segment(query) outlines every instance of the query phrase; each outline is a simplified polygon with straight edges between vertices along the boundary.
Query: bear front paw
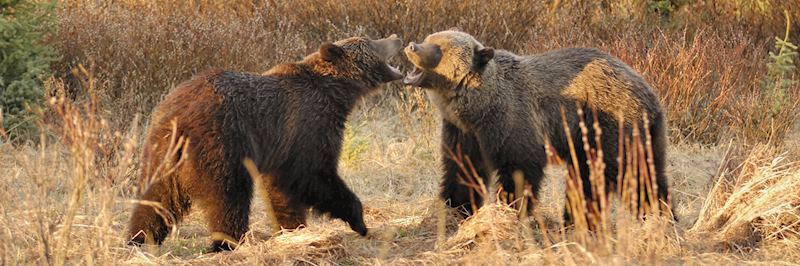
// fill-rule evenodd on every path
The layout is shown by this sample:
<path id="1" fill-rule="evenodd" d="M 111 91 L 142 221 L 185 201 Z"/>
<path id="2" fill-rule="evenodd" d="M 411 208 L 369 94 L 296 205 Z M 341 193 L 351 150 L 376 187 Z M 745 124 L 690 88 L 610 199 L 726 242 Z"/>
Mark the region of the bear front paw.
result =
<path id="1" fill-rule="evenodd" d="M 225 240 L 215 240 L 208 249 L 208 253 L 212 253 L 224 251 L 231 251 L 235 249 L 238 245 L 229 241 Z"/>
<path id="2" fill-rule="evenodd" d="M 366 226 L 363 222 L 353 223 L 349 223 L 351 229 L 356 232 L 360 235 L 362 236 L 366 236 L 368 232 L 368 230 Z"/>
<path id="3" fill-rule="evenodd" d="M 348 219 L 345 220 L 349 225 L 352 230 L 356 232 L 362 236 L 367 236 L 368 230 L 365 224 L 363 217 L 363 207 L 359 200 L 354 200 L 352 207 L 351 212 Z"/>
<path id="4" fill-rule="evenodd" d="M 134 246 L 139 247 L 143 246 L 145 243 L 145 235 L 143 234 L 138 234 L 128 240 L 126 244 L 130 246 Z"/>

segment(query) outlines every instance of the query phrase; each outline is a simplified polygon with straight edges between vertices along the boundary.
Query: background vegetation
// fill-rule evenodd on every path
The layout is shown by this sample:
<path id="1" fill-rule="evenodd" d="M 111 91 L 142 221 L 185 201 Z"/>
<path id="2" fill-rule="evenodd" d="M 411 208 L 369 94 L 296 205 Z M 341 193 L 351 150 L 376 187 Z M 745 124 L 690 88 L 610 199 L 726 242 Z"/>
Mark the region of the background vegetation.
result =
<path id="1" fill-rule="evenodd" d="M 114 107 L 113 113 L 128 119 L 137 113 L 145 115 L 169 88 L 201 70 L 213 67 L 253 72 L 263 71 L 275 63 L 298 59 L 317 48 L 321 42 L 356 35 L 379 37 L 397 32 L 407 40 L 420 40 L 430 33 L 456 26 L 476 36 L 488 45 L 521 53 L 533 53 L 571 46 L 592 46 L 607 50 L 630 64 L 652 82 L 669 111 L 669 118 L 674 138 L 713 143 L 736 136 L 751 140 L 765 140 L 767 131 L 782 136 L 790 126 L 796 110 L 797 101 L 785 101 L 771 112 L 764 112 L 766 96 L 762 88 L 775 85 L 762 83 L 768 75 L 767 67 L 773 60 L 768 53 L 775 52 L 775 37 L 784 38 L 786 27 L 784 10 L 790 14 L 800 14 L 796 1 L 601 1 L 597 3 L 578 1 L 399 1 L 247 1 L 161 1 L 157 4 L 147 1 L 119 1 L 113 4 L 94 1 L 66 1 L 59 11 L 59 31 L 50 40 L 63 57 L 53 67 L 66 78 L 75 65 L 93 60 L 97 63 L 99 87 Z M 800 19 L 793 19 L 789 41 L 797 42 Z M 780 87 L 791 100 L 797 93 L 798 83 Z M 781 75 L 779 79 L 790 79 L 792 75 Z"/>
<path id="2" fill-rule="evenodd" d="M 6 115 L 6 120 L 0 126 L 11 129 L 12 133 L 25 135 L 33 133 L 35 116 L 30 112 L 29 106 L 37 107 L 43 98 L 42 87 L 42 79 L 50 75 L 50 63 L 57 59 L 54 48 L 41 42 L 45 35 L 54 29 L 54 6 L 50 4 L 15 0 L 1 0 L 0 5 L 0 106 Z"/>
<path id="3" fill-rule="evenodd" d="M 800 86 L 796 46 L 800 41 L 800 1 L 751 0 L 457 1 L 299 0 L 295 1 L 129 0 L 116 1 L 64 0 L 51 7 L 37 2 L 0 0 L 1 89 L 12 92 L 8 76 L 24 77 L 25 86 L 15 91 L 29 99 L 44 99 L 38 135 L 13 126 L 13 110 L 21 110 L 15 96 L 0 96 L 6 119 L 0 135 L 0 261 L 12 263 L 220 263 L 229 264 L 273 262 L 327 264 L 395 263 L 410 264 L 490 263 L 607 264 L 653 263 L 664 264 L 687 263 L 713 264 L 752 261 L 793 262 L 800 258 L 800 210 L 800 162 L 796 115 L 800 106 Z M 639 223 L 622 214 L 609 218 L 616 229 L 597 235 L 561 227 L 560 220 L 564 197 L 564 167 L 550 166 L 546 188 L 541 194 L 541 219 L 518 219 L 511 207 L 492 203 L 473 218 L 460 224 L 435 201 L 439 176 L 438 116 L 421 91 L 392 83 L 360 104 L 348 123 L 341 170 L 348 183 L 365 203 L 370 236 L 361 239 L 339 222 L 318 216 L 302 231 L 271 234 L 260 203 L 256 204 L 247 243 L 234 253 L 202 254 L 208 235 L 195 212 L 161 248 L 141 249 L 126 247 L 122 233 L 139 190 L 137 152 L 150 110 L 170 88 L 197 73 L 212 67 L 259 73 L 278 63 L 295 60 L 317 49 L 321 42 L 357 35 L 380 37 L 397 32 L 407 43 L 454 26 L 472 34 L 487 45 L 524 54 L 576 46 L 590 46 L 606 50 L 631 65 L 653 85 L 668 112 L 670 135 L 669 171 L 680 224 L 655 217 Z M 8 47 L 7 35 L 19 43 Z M 9 62 L 7 54 L 24 54 Z"/>

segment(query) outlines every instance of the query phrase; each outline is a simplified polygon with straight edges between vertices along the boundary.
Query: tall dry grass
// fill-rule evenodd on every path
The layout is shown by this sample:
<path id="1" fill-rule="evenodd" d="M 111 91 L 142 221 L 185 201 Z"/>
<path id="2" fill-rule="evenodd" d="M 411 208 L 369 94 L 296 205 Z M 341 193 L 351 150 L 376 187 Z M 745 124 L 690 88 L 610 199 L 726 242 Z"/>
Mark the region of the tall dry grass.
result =
<path id="1" fill-rule="evenodd" d="M 796 192 L 800 187 L 800 179 L 798 175 L 800 167 L 797 161 L 788 160 L 785 153 L 767 145 L 760 145 L 736 158 L 727 158 L 722 162 L 735 167 L 721 169 L 719 180 L 714 185 L 704 203 L 697 221 L 688 231 L 690 237 L 702 239 L 705 245 L 712 248 L 718 246 L 739 248 L 753 245 L 758 242 L 797 240 L 800 236 L 800 197 Z"/>
<path id="2" fill-rule="evenodd" d="M 40 116 L 45 117 L 38 145 L 13 146 L 9 139 L 0 145 L 3 150 L 3 200 L 2 205 L 4 215 L 1 223 L 6 233 L 2 237 L 5 247 L 2 252 L 4 262 L 15 263 L 35 262 L 45 264 L 62 265 L 81 256 L 88 263 L 111 261 L 116 256 L 115 247 L 119 243 L 117 219 L 124 199 L 130 197 L 133 193 L 139 133 L 135 126 L 135 118 L 128 122 L 134 125 L 129 132 L 121 132 L 112 128 L 107 117 L 100 111 L 92 65 L 89 69 L 79 65 L 72 73 L 87 91 L 85 100 L 75 101 L 66 99 L 64 82 L 53 79 L 46 81 L 44 86 L 56 96 L 46 99 L 47 115 L 40 110 Z M 48 139 L 55 138 L 57 142 Z"/>
<path id="3" fill-rule="evenodd" d="M 532 53 L 573 46 L 589 46 L 600 47 L 619 57 L 644 74 L 658 92 L 667 108 L 669 121 L 674 139 L 715 143 L 730 137 L 742 137 L 752 142 L 773 138 L 780 139 L 789 130 L 798 106 L 798 83 L 786 90 L 791 100 L 777 113 L 766 115 L 757 107 L 765 101 L 761 88 L 774 37 L 783 35 L 785 24 L 782 11 L 800 15 L 800 4 L 794 1 L 729 1 L 723 4 L 701 1 L 683 4 L 667 16 L 652 11 L 648 1 L 607 1 L 597 2 L 571 1 L 412 1 L 341 0 L 313 1 L 137 1 L 131 0 L 111 2 L 80 0 L 62 1 L 59 11 L 59 31 L 50 38 L 63 57 L 55 66 L 73 92 L 80 91 L 68 73 L 77 63 L 97 62 L 98 88 L 108 111 L 121 118 L 116 126 L 123 126 L 135 114 L 146 114 L 172 86 L 207 68 L 216 67 L 239 71 L 261 72 L 278 63 L 298 59 L 316 49 L 321 42 L 357 35 L 379 37 L 398 32 L 406 41 L 421 40 L 427 34 L 456 26 L 472 34 L 488 45 L 521 53 Z M 790 40 L 797 44 L 800 39 L 800 17 L 792 19 Z M 406 92 L 393 90 L 381 98 Z M 797 79 L 796 69 L 790 78 Z"/>
<path id="4" fill-rule="evenodd" d="M 74 73 L 84 85 L 86 98 L 74 102 L 57 96 L 47 101 L 51 114 L 47 125 L 60 142 L 40 141 L 40 146 L 13 147 L 7 143 L 0 146 L 4 150 L 2 167 L 10 174 L 3 179 L 2 211 L 0 216 L 2 260 L 10 263 L 77 264 L 163 264 L 170 263 L 193 264 L 293 263 L 332 264 L 598 264 L 669 264 L 676 263 L 707 264 L 753 262 L 783 263 L 791 260 L 798 245 L 797 227 L 800 222 L 800 202 L 792 192 L 798 190 L 798 163 L 786 157 L 773 145 L 730 153 L 722 163 L 708 192 L 699 195 L 705 200 L 698 215 L 680 218 L 695 220 L 689 227 L 682 227 L 661 216 L 651 216 L 642 221 L 625 214 L 622 207 L 613 212 L 609 210 L 571 229 L 552 219 L 560 216 L 559 208 L 544 215 L 522 216 L 517 206 L 491 201 L 466 221 L 459 221 L 455 214 L 446 212 L 441 201 L 434 200 L 437 188 L 430 180 L 438 176 L 431 162 L 410 172 L 430 179 L 420 186 L 413 177 L 394 177 L 415 162 L 429 160 L 415 151 L 427 147 L 414 144 L 401 144 L 379 136 L 392 135 L 393 127 L 362 125 L 378 132 L 373 137 L 379 147 L 396 144 L 408 152 L 399 163 L 396 155 L 378 153 L 369 161 L 343 167 L 349 184 L 365 199 L 365 216 L 372 232 L 370 237 L 360 237 L 350 232 L 342 222 L 313 218 L 306 229 L 276 234 L 270 221 L 256 217 L 270 217 L 263 204 L 255 204 L 251 231 L 246 234 L 246 241 L 234 253 L 202 254 L 208 235 L 196 215 L 187 218 L 160 248 L 143 249 L 125 246 L 124 231 L 135 190 L 138 186 L 134 156 L 138 133 L 134 130 L 127 133 L 117 132 L 97 109 L 92 68 L 78 67 Z M 587 213 L 596 204 L 605 204 L 603 200 L 593 198 L 577 205 L 576 213 Z M 62 82 L 54 81 L 47 84 L 51 91 L 64 91 Z M 574 173 L 550 176 L 555 180 L 575 180 Z M 357 117 L 377 115 L 362 107 Z M 398 182 L 392 189 L 375 185 Z M 402 195 L 407 189 L 418 190 L 407 197 Z M 583 147 L 595 155 L 601 152 L 591 147 Z M 557 187 L 546 193 L 564 194 Z M 379 172 L 371 163 L 385 164 Z M 402 119 L 396 119 L 394 126 L 403 127 Z M 580 188 L 566 186 L 574 195 Z M 426 137 L 410 135 L 421 143 Z"/>

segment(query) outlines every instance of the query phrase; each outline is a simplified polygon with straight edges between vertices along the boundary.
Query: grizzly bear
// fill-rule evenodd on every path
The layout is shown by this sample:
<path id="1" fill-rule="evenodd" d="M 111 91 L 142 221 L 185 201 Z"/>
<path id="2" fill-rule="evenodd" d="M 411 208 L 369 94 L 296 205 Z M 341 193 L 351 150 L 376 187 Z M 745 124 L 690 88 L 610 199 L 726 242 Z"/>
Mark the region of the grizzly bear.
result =
<path id="1" fill-rule="evenodd" d="M 354 231 L 363 236 L 367 234 L 361 202 L 338 175 L 337 168 L 346 118 L 360 98 L 376 89 L 380 84 L 400 79 L 404 76 L 398 69 L 386 62 L 403 48 L 402 40 L 393 35 L 379 40 L 357 37 L 322 44 L 318 51 L 297 62 L 277 65 L 261 75 L 214 70 L 203 73 L 178 86 L 155 108 L 142 152 L 142 174 L 145 179 L 159 171 L 166 172 L 156 179 L 145 192 L 130 218 L 129 233 L 130 244 L 141 245 L 148 238 L 159 245 L 192 206 L 204 210 L 211 235 L 222 235 L 224 239 L 213 239 L 211 251 L 232 250 L 247 230 L 254 184 L 243 163 L 243 159 L 252 158 L 263 177 L 280 227 L 294 229 L 304 223 L 308 209 L 345 221 Z M 187 139 L 180 152 L 167 153 L 176 136 Z M 164 159 L 172 160 L 174 171 L 162 171 Z"/>
<path id="2" fill-rule="evenodd" d="M 414 67 L 404 78 L 404 84 L 424 88 L 443 118 L 442 141 L 445 154 L 457 151 L 470 160 L 476 171 L 486 184 L 488 176 L 496 172 L 502 189 L 512 195 L 516 188 L 511 174 L 520 170 L 535 196 L 539 190 L 547 161 L 547 156 L 544 144 L 547 139 L 561 158 L 572 158 L 562 120 L 561 111 L 563 107 L 575 150 L 585 197 L 592 199 L 587 156 L 582 148 L 580 120 L 576 111 L 578 102 L 586 107 L 584 121 L 590 122 L 588 136 L 595 136 L 591 124 L 596 110 L 602 137 L 600 143 L 604 153 L 606 188 L 611 189 L 617 181 L 618 167 L 617 156 L 620 118 L 625 121 L 625 132 L 632 132 L 631 121 L 639 121 L 639 128 L 643 128 L 643 114 L 647 114 L 652 142 L 653 161 L 657 182 L 657 197 L 664 204 L 669 205 L 667 179 L 664 174 L 666 141 L 664 113 L 656 95 L 642 77 L 620 60 L 596 49 L 572 48 L 528 56 L 520 56 L 508 51 L 492 49 L 483 45 L 469 34 L 454 29 L 428 35 L 422 44 L 411 42 L 403 51 Z M 461 209 L 468 215 L 482 203 L 478 194 L 461 180 L 459 172 L 464 171 L 451 156 L 443 156 L 444 173 L 440 197 L 452 207 Z M 591 145 L 595 147 L 594 138 L 590 137 Z M 565 218 L 570 222 L 571 217 L 565 212 Z"/>

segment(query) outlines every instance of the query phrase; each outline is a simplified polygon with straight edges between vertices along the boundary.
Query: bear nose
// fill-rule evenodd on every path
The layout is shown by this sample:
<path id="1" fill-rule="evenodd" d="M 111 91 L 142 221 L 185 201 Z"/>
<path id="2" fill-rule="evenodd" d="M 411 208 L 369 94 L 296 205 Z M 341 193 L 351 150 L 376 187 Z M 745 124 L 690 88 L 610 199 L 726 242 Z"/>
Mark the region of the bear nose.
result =
<path id="1" fill-rule="evenodd" d="M 419 50 L 418 45 L 414 42 L 410 42 L 409 46 L 409 50 L 413 52 L 415 52 Z"/>

